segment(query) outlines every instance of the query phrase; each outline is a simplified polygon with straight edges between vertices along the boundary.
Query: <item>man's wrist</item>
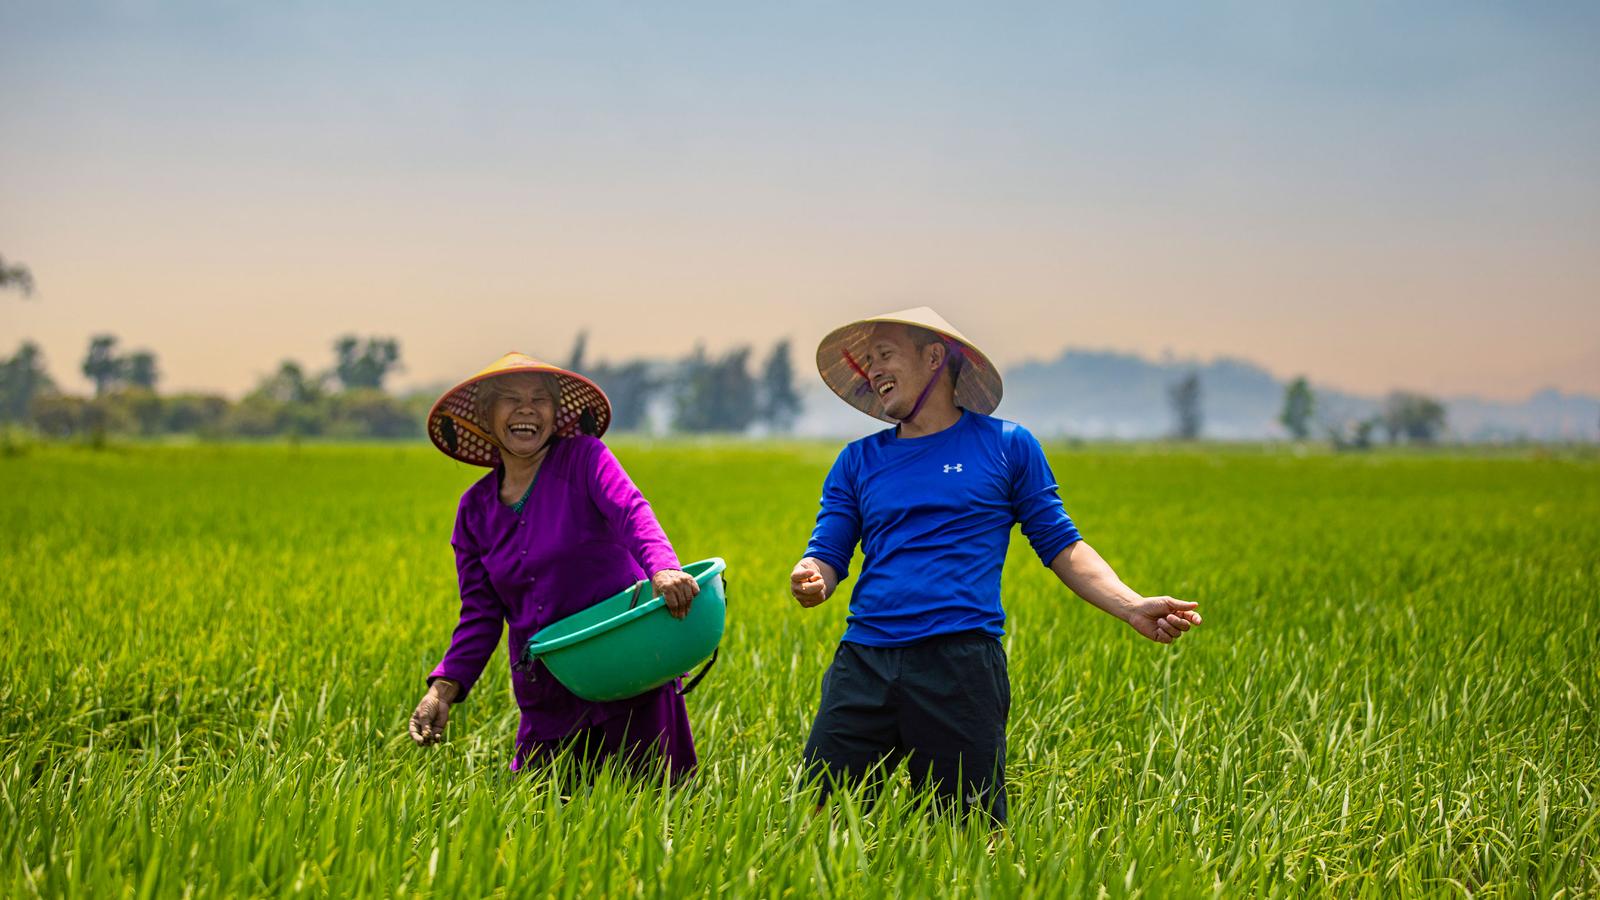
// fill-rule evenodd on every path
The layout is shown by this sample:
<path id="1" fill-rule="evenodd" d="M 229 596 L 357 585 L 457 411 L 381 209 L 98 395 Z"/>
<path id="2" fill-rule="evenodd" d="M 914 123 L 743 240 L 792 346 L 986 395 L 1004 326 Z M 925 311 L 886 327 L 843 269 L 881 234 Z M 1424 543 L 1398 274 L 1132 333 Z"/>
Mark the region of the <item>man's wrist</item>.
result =
<path id="1" fill-rule="evenodd" d="M 832 566 L 826 564 L 821 560 L 815 557 L 803 557 L 802 562 L 810 562 L 814 570 L 823 582 L 823 589 L 822 594 L 824 599 L 828 599 L 831 595 L 833 591 L 833 585 L 830 585 L 827 571 L 832 570 Z"/>
<path id="2" fill-rule="evenodd" d="M 1124 587 L 1120 590 L 1106 592 L 1101 594 L 1098 600 L 1088 596 L 1084 598 L 1103 611 L 1126 622 L 1131 622 L 1137 612 L 1138 603 L 1143 599 L 1140 594 Z"/>
<path id="3" fill-rule="evenodd" d="M 451 704 L 460 694 L 460 684 L 451 679 L 441 677 L 435 679 L 429 689 L 439 701 Z"/>
<path id="4" fill-rule="evenodd" d="M 1117 596 L 1117 615 L 1125 621 L 1131 622 L 1137 613 L 1139 605 L 1143 600 L 1143 596 L 1132 590 L 1129 590 Z"/>

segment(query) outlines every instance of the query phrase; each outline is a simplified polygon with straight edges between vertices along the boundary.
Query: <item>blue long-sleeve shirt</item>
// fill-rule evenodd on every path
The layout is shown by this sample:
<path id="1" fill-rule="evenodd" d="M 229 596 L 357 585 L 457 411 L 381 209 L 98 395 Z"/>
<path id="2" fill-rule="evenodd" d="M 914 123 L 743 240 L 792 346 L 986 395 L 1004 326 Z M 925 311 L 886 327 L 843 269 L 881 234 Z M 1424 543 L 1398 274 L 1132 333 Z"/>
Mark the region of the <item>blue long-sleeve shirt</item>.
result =
<path id="1" fill-rule="evenodd" d="M 1021 425 L 965 410 L 956 424 L 931 436 L 901 439 L 892 427 L 846 445 L 824 482 L 821 507 L 806 555 L 828 563 L 844 580 L 857 542 L 862 546 L 863 566 L 852 596 L 844 640 L 874 646 L 901 646 L 937 635 L 967 631 L 1002 635 L 1005 616 L 1000 600 L 1001 573 L 1012 525 L 1018 523 L 1044 565 L 1081 537 L 1058 497 L 1057 485 L 1038 441 Z"/>

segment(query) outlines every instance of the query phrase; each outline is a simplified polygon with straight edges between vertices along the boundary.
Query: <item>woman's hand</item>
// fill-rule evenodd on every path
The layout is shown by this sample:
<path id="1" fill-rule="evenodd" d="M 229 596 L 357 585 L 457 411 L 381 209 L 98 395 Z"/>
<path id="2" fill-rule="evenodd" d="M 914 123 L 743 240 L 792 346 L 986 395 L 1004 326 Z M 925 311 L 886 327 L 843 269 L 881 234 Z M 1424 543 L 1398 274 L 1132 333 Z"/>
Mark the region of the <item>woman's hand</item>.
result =
<path id="1" fill-rule="evenodd" d="M 654 594 L 663 598 L 669 612 L 674 618 L 683 619 L 688 613 L 692 599 L 698 594 L 699 586 L 695 578 L 682 570 L 672 569 L 665 569 L 656 573 L 651 580 Z"/>
<path id="2" fill-rule="evenodd" d="M 436 743 L 442 740 L 449 716 L 450 705 L 459 694 L 459 685 L 451 679 L 438 678 L 433 683 L 416 708 L 410 720 L 410 735 L 417 745 L 422 746 Z"/>

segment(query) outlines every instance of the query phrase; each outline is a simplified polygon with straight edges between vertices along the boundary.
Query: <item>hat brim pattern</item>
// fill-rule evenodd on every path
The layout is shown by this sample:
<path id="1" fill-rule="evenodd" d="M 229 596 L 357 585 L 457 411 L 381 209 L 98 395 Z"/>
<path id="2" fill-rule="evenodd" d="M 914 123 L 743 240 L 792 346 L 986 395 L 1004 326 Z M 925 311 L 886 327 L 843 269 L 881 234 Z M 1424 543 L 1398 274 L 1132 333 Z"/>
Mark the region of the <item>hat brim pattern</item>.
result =
<path id="1" fill-rule="evenodd" d="M 480 386 L 490 378 L 521 373 L 541 373 L 553 376 L 559 384 L 559 396 L 556 401 L 554 432 L 563 438 L 585 433 L 599 438 L 608 429 L 611 418 L 611 406 L 603 391 L 587 378 L 557 367 L 533 361 L 528 364 L 497 364 L 451 389 L 436 402 L 429 413 L 427 429 L 430 439 L 443 452 L 460 461 L 479 466 L 494 467 L 500 463 L 499 447 L 493 439 L 490 423 L 479 420 L 477 397 Z"/>
<path id="2" fill-rule="evenodd" d="M 893 424 L 900 421 L 886 414 L 882 401 L 873 390 L 860 361 L 865 357 L 873 326 L 880 323 L 896 323 L 920 327 L 939 334 L 958 348 L 962 359 L 955 383 L 955 402 L 958 407 L 985 415 L 993 413 L 999 405 L 1003 392 L 1003 383 L 998 371 L 984 354 L 957 332 L 926 320 L 885 316 L 858 321 L 834 330 L 823 339 L 817 350 L 817 364 L 820 375 L 831 390 L 852 406 L 877 419 Z"/>

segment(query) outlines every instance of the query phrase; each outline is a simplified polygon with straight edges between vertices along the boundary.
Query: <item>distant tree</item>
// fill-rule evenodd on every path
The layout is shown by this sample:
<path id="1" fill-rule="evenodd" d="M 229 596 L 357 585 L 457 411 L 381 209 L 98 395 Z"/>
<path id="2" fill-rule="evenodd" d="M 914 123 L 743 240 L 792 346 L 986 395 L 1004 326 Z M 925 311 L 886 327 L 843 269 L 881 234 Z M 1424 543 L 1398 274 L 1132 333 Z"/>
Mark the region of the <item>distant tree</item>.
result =
<path id="1" fill-rule="evenodd" d="M 327 408 L 326 389 L 327 375 L 311 376 L 294 360 L 283 360 L 275 373 L 263 379 L 251 393 L 246 396 L 232 416 L 227 428 L 249 436 L 263 436 L 271 434 L 286 434 L 292 437 L 319 435 L 327 430 L 330 414 Z"/>
<path id="2" fill-rule="evenodd" d="M 1335 450 L 1342 451 L 1371 449 L 1372 435 L 1379 422 L 1378 417 L 1369 417 L 1359 420 L 1325 425 L 1326 432 Z"/>
<path id="3" fill-rule="evenodd" d="M 29 419 L 36 399 L 42 395 L 55 390 L 55 386 L 44 367 L 42 353 L 36 344 L 24 341 L 14 356 L 0 363 L 0 422 L 23 422 Z"/>
<path id="4" fill-rule="evenodd" d="M 756 409 L 755 384 L 748 370 L 749 346 L 738 347 L 716 360 L 708 359 L 702 346 L 697 346 L 692 354 L 680 366 L 675 402 L 674 426 L 686 432 L 743 432 L 754 421 Z"/>
<path id="5" fill-rule="evenodd" d="M 365 388 L 380 390 L 387 375 L 401 368 L 399 343 L 391 338 L 368 338 L 364 344 L 354 335 L 347 335 L 338 339 L 334 346 L 336 357 L 334 373 L 345 390 Z"/>
<path id="6" fill-rule="evenodd" d="M 1409 443 L 1431 444 L 1435 442 L 1445 427 L 1446 411 L 1443 405 L 1432 397 L 1408 391 L 1395 391 L 1386 396 L 1380 416 L 1380 421 L 1391 444 L 1399 443 L 1402 439 Z"/>
<path id="7" fill-rule="evenodd" d="M 703 345 L 697 344 L 691 354 L 679 363 L 674 381 L 673 414 L 674 429 L 690 432 L 710 430 L 711 417 L 706 408 L 714 383 L 713 364 L 706 355 Z"/>
<path id="8" fill-rule="evenodd" d="M 159 376 L 155 355 L 149 351 L 141 350 L 128 355 L 121 360 L 121 376 L 128 386 L 154 392 Z"/>
<path id="9" fill-rule="evenodd" d="M 636 360 L 619 365 L 601 364 L 590 367 L 589 374 L 607 395 L 612 407 L 611 429 L 618 431 L 637 431 L 647 426 L 650 403 L 662 386 L 661 381 L 653 375 L 649 363 Z"/>
<path id="10" fill-rule="evenodd" d="M 415 389 L 397 398 L 407 415 L 413 422 L 418 423 L 419 434 L 421 430 L 421 423 L 425 422 L 434 402 L 437 398 L 437 393 L 431 389 Z"/>
<path id="11" fill-rule="evenodd" d="M 649 405 L 662 386 L 659 379 L 653 375 L 650 364 L 640 359 L 618 364 L 601 362 L 589 363 L 587 359 L 588 331 L 584 330 L 578 333 L 564 367 L 591 379 L 601 388 L 610 402 L 612 410 L 610 429 L 614 431 L 634 431 L 642 429 L 648 422 Z"/>
<path id="12" fill-rule="evenodd" d="M 191 433 L 213 436 L 217 434 L 230 408 L 228 400 L 221 396 L 201 394 L 179 394 L 164 398 L 162 428 L 169 433 Z"/>
<path id="13" fill-rule="evenodd" d="M 400 401 L 375 388 L 363 388 L 343 392 L 330 399 L 331 409 L 328 433 L 340 437 L 379 438 L 405 438 L 421 436 L 421 420 L 410 413 Z"/>
<path id="14" fill-rule="evenodd" d="M 716 430 L 743 432 L 751 425 L 755 418 L 756 408 L 756 386 L 748 367 L 751 347 L 739 347 L 728 352 L 716 368 L 715 394 Z"/>
<path id="15" fill-rule="evenodd" d="M 584 374 L 587 339 L 587 330 L 581 330 L 577 335 L 569 357 L 564 367 L 570 371 Z"/>
<path id="16" fill-rule="evenodd" d="M 281 361 L 278 371 L 259 382 L 254 392 L 283 404 L 314 404 L 324 396 L 327 376 L 314 377 L 307 374 L 301 365 L 288 359 Z"/>
<path id="17" fill-rule="evenodd" d="M 758 418 L 766 423 L 773 431 L 786 433 L 792 430 L 795 418 L 803 408 L 803 404 L 794 384 L 794 373 L 790 358 L 790 343 L 787 338 L 777 343 L 763 366 L 761 381 L 761 391 Z"/>
<path id="18" fill-rule="evenodd" d="M 82 373 L 95 383 L 95 397 L 101 397 L 122 378 L 123 362 L 117 355 L 115 351 L 117 340 L 114 336 L 102 334 L 92 337 L 88 351 L 82 365 Z"/>
<path id="19" fill-rule="evenodd" d="M 108 421 L 135 426 L 140 435 L 153 436 L 161 432 L 164 419 L 164 401 L 151 389 L 140 387 L 125 387 L 94 401 L 93 406 L 105 407 L 108 411 Z"/>
<path id="20" fill-rule="evenodd" d="M 1306 378 L 1302 376 L 1295 379 L 1286 388 L 1284 404 L 1279 420 L 1296 440 L 1304 440 L 1309 435 L 1311 419 L 1314 411 L 1315 399 Z"/>
<path id="21" fill-rule="evenodd" d="M 1197 439 L 1202 429 L 1201 386 L 1198 372 L 1191 372 L 1169 387 L 1169 398 L 1172 405 L 1175 421 L 1175 437 L 1184 440 L 1192 440 Z"/>
<path id="22" fill-rule="evenodd" d="M 1367 449 L 1371 447 L 1372 441 L 1372 435 L 1378 423 L 1376 418 L 1369 417 L 1359 421 L 1354 425 L 1353 444 L 1357 449 Z"/>
<path id="23" fill-rule="evenodd" d="M 120 394 L 112 393 L 102 397 L 91 398 L 83 406 L 83 430 L 90 440 L 92 446 L 99 448 L 105 446 L 109 435 L 132 433 L 140 426 L 134 407 L 124 401 Z"/>
<path id="24" fill-rule="evenodd" d="M 35 283 L 31 272 L 25 265 L 17 264 L 7 264 L 3 256 L 0 256 L 0 289 L 11 288 L 18 290 L 26 297 L 30 297 L 34 291 Z"/>
<path id="25" fill-rule="evenodd" d="M 38 398 L 33 405 L 31 415 L 35 427 L 44 435 L 60 439 L 70 438 L 85 431 L 90 416 L 87 411 L 92 402 L 80 397 L 62 394 L 47 394 Z"/>
<path id="26" fill-rule="evenodd" d="M 287 419 L 286 406 L 261 393 L 252 392 L 230 407 L 221 424 L 222 431 L 230 435 L 249 437 L 264 437 L 284 433 Z"/>

